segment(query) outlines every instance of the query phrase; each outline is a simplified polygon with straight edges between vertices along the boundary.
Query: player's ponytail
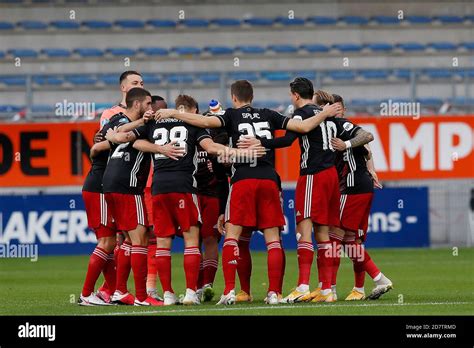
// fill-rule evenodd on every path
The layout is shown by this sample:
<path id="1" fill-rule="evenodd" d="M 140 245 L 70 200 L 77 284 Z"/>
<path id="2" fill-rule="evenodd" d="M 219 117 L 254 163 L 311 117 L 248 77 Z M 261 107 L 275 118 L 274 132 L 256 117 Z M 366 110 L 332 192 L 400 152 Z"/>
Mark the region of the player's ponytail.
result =
<path id="1" fill-rule="evenodd" d="M 323 106 L 329 103 L 329 104 L 333 104 L 335 102 L 334 99 L 333 95 L 332 95 L 329 93 L 322 90 L 315 91 L 313 99 L 316 104 L 320 106 Z"/>

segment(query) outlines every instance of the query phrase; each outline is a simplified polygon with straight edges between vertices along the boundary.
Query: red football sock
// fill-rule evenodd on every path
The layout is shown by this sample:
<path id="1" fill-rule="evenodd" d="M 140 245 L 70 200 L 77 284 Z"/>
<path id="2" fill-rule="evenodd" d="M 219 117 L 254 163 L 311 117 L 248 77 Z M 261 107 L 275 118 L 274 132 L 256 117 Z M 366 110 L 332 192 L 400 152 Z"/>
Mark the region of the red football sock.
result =
<path id="1" fill-rule="evenodd" d="M 116 283 L 116 266 L 114 258 L 114 253 L 110 253 L 109 255 L 108 253 L 108 258 L 106 263 L 103 269 L 104 278 L 105 278 L 104 290 L 110 295 L 114 294 Z"/>
<path id="2" fill-rule="evenodd" d="M 238 241 L 239 251 L 239 258 L 237 266 L 237 270 L 239 278 L 241 290 L 247 292 L 245 293 L 250 294 L 251 285 L 250 283 L 251 279 L 252 267 L 252 260 L 249 246 L 250 242 L 250 238 L 248 237 L 241 236 Z"/>
<path id="3" fill-rule="evenodd" d="M 169 248 L 161 248 L 157 247 L 156 252 L 156 261 L 158 273 L 163 292 L 168 291 L 174 293 L 171 284 L 171 253 Z"/>
<path id="4" fill-rule="evenodd" d="M 147 256 L 147 280 L 146 284 L 147 290 L 150 289 L 156 289 L 157 266 L 156 263 L 156 244 L 149 244 L 147 248 L 148 251 Z"/>
<path id="5" fill-rule="evenodd" d="M 365 249 L 365 247 L 363 247 L 364 253 L 364 269 L 369 275 L 373 280 L 378 274 L 379 276 L 380 272 L 380 271 L 373 261 L 370 256 Z"/>
<path id="6" fill-rule="evenodd" d="M 134 279 L 135 285 L 136 297 L 139 301 L 143 301 L 147 299 L 146 283 L 147 269 L 147 257 L 148 251 L 147 246 L 133 245 L 131 253 L 131 265 L 133 272 Z"/>
<path id="7" fill-rule="evenodd" d="M 317 260 L 318 266 L 319 276 L 320 282 L 322 283 L 321 290 L 331 289 L 331 281 L 333 265 L 333 257 L 332 246 L 330 241 L 323 242 L 318 242 L 318 256 Z"/>
<path id="8" fill-rule="evenodd" d="M 218 267 L 218 260 L 210 259 L 208 260 L 204 260 L 203 263 L 203 285 L 209 284 L 213 284 L 215 279 L 215 275 Z"/>
<path id="9" fill-rule="evenodd" d="M 342 241 L 343 237 L 338 235 L 334 233 L 329 232 L 330 241 L 331 241 L 334 253 L 332 269 L 331 284 L 332 286 L 336 286 L 337 280 L 337 275 L 340 264 L 340 257 Z"/>
<path id="10" fill-rule="evenodd" d="M 93 252 L 90 257 L 87 273 L 82 292 L 82 296 L 89 296 L 94 290 L 95 284 L 107 261 L 108 256 L 105 250 L 97 246 Z"/>
<path id="11" fill-rule="evenodd" d="M 203 287 L 204 283 L 203 284 L 204 272 L 204 262 L 201 257 L 199 268 L 199 271 L 197 283 L 197 288 L 200 289 Z"/>
<path id="12" fill-rule="evenodd" d="M 299 271 L 298 285 L 305 284 L 309 285 L 310 281 L 310 276 L 311 268 L 314 256 L 314 248 L 312 242 L 300 241 L 297 247 L 297 252 Z M 319 270 L 318 273 L 319 275 Z"/>
<path id="13" fill-rule="evenodd" d="M 131 244 L 124 241 L 121 246 L 117 256 L 116 269 L 116 289 L 122 293 L 128 293 L 127 287 L 127 283 L 131 268 Z"/>
<path id="14" fill-rule="evenodd" d="M 360 288 L 364 287 L 365 279 L 365 271 L 363 259 L 361 256 L 363 252 L 361 244 L 356 243 L 352 240 L 346 243 L 348 251 L 348 254 L 352 262 L 353 262 L 354 278 L 355 287 Z"/>
<path id="15" fill-rule="evenodd" d="M 222 252 L 222 260 L 224 279 L 225 284 L 224 295 L 227 295 L 231 290 L 235 289 L 235 275 L 238 263 L 239 257 L 239 248 L 237 240 L 232 238 L 227 238 L 224 242 Z"/>
<path id="16" fill-rule="evenodd" d="M 281 275 L 283 259 L 282 250 L 281 246 L 280 241 L 274 241 L 267 244 L 267 263 L 269 284 L 268 288 L 268 292 L 272 291 L 278 293 L 281 279 L 282 275 Z"/>
<path id="17" fill-rule="evenodd" d="M 186 280 L 186 288 L 196 291 L 197 289 L 197 283 L 199 272 L 199 268 L 201 259 L 201 255 L 200 251 L 198 247 L 189 247 L 184 249 L 184 268 Z"/>
<path id="18" fill-rule="evenodd" d="M 282 241 L 280 241 L 282 257 L 282 268 L 280 274 L 279 289 L 278 294 L 282 294 L 283 290 L 284 274 L 285 274 L 286 264 L 286 254 L 281 242 Z"/>

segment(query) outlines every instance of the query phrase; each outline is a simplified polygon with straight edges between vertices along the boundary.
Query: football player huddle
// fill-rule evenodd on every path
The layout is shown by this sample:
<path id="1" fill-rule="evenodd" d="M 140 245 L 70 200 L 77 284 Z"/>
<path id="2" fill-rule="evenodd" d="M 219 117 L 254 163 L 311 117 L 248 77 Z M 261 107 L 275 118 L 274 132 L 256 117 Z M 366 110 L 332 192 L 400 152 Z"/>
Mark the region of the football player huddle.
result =
<path id="1" fill-rule="evenodd" d="M 208 111 L 202 115 L 195 99 L 187 94 L 176 97 L 174 109 L 168 109 L 165 101 L 144 89 L 141 75 L 135 71 L 126 71 L 120 77 L 122 102 L 102 114 L 100 130 L 95 137 L 91 151 L 92 167 L 84 183 L 83 192 L 89 226 L 96 234 L 98 243 L 91 256 L 79 304 L 88 306 L 119 304 L 143 306 L 196 305 L 214 298 L 213 284 L 219 262 L 218 243 L 223 238 L 221 261 L 224 279 L 224 291 L 217 304 L 230 305 L 240 301 L 252 302 L 250 283 L 252 265 L 249 243 L 253 231 L 261 230 L 267 247 L 268 286 L 265 304 L 305 302 L 333 302 L 337 300 L 336 281 L 341 255 L 346 254 L 353 262 L 355 285 L 346 300 L 365 300 L 364 281 L 367 272 L 376 285 L 367 298 L 375 300 L 392 288 L 392 283 L 377 267 L 364 247 L 374 188 L 381 188 L 374 167 L 369 145 L 373 138 L 371 134 L 344 117 L 345 107 L 342 97 L 322 91 L 314 91 L 311 81 L 301 77 L 295 78 L 289 85 L 293 111 L 290 118 L 270 109 L 253 107 L 253 86 L 246 80 L 235 81 L 230 88 L 232 107 L 224 110 L 213 100 Z M 286 297 L 282 297 L 286 258 L 281 239 L 281 231 L 285 224 L 281 196 L 281 180 L 275 168 L 275 149 L 290 146 L 297 138 L 301 147 L 300 174 L 296 187 L 295 206 L 296 230 L 299 277 L 297 287 Z M 171 272 L 171 246 L 176 235 L 184 240 L 184 269 L 186 288 L 184 296 L 178 299 L 172 285 Z M 309 284 L 314 255 L 313 230 L 317 247 L 318 288 L 311 290 Z M 128 291 L 127 283 L 131 270 L 134 278 L 135 296 Z M 106 281 L 95 291 L 96 282 L 102 272 Z M 286 129 L 285 136 L 275 138 L 275 130 Z M 164 295 L 159 296 L 156 287 L 157 275 Z M 236 294 L 236 274 L 240 281 L 241 290 Z"/>

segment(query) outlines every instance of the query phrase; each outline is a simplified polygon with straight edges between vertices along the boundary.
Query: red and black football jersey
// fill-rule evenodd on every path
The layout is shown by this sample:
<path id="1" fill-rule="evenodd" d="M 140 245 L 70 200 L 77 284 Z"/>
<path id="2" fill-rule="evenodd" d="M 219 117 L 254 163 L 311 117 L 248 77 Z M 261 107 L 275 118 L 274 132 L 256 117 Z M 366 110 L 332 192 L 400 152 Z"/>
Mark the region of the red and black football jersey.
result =
<path id="1" fill-rule="evenodd" d="M 103 192 L 102 184 L 103 180 L 104 173 L 106 168 L 109 156 L 109 151 L 101 151 L 97 156 L 92 159 L 92 165 L 90 170 L 85 180 L 83 187 L 83 191 L 94 192 Z M 114 128 L 124 124 L 123 120 L 126 116 L 120 112 L 111 117 L 108 121 L 100 131 L 104 139 L 108 129 Z"/>
<path id="2" fill-rule="evenodd" d="M 150 154 L 141 152 L 133 147 L 133 141 L 121 144 L 111 144 L 111 148 L 107 165 L 103 178 L 103 193 L 118 193 L 139 195 L 138 194 L 143 194 L 150 168 L 151 159 Z M 145 138 L 146 136 L 141 127 L 132 130 L 137 139 Z M 120 114 L 123 116 L 118 120 L 118 126 L 124 125 L 132 121 L 124 114 Z"/>
<path id="3" fill-rule="evenodd" d="M 238 139 L 242 136 L 247 135 L 265 139 L 273 139 L 275 130 L 281 129 L 285 129 L 289 120 L 290 119 L 277 112 L 269 109 L 264 109 L 255 108 L 249 105 L 236 109 L 232 108 L 227 109 L 223 115 L 217 115 L 230 137 L 230 146 L 237 147 Z M 275 158 L 274 150 L 269 150 L 266 155 L 254 161 L 243 161 L 233 164 L 231 184 L 240 180 L 247 179 L 270 179 L 278 182 L 278 176 L 274 168 Z"/>
<path id="4" fill-rule="evenodd" d="M 342 152 L 337 151 L 336 162 L 336 166 L 339 177 L 340 189 L 341 193 L 346 194 L 357 194 L 373 192 L 373 180 L 367 168 L 366 159 L 368 152 L 364 145 L 352 148 L 349 148 Z M 336 118 L 335 121 L 339 129 L 345 130 L 337 137 L 344 141 L 350 140 L 354 137 L 360 127 L 356 125 L 344 118 Z"/>
<path id="5" fill-rule="evenodd" d="M 177 141 L 176 146 L 185 148 L 185 155 L 178 160 L 174 160 L 161 154 L 153 154 L 154 172 L 153 171 L 152 194 L 154 195 L 164 193 L 197 193 L 197 183 L 194 175 L 197 169 L 198 161 L 198 155 L 197 146 L 203 139 L 210 138 L 209 133 L 204 129 L 192 126 L 174 118 L 171 118 L 162 120 L 149 122 L 145 125 L 137 129 L 138 132 L 143 133 L 148 140 L 158 145 L 165 145 L 173 141 Z"/>

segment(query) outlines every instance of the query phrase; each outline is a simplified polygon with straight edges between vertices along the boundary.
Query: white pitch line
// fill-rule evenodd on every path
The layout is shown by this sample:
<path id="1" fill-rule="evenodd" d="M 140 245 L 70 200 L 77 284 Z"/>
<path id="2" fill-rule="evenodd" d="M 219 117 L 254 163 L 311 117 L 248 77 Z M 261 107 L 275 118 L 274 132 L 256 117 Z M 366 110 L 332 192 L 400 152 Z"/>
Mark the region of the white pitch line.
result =
<path id="1" fill-rule="evenodd" d="M 135 315 L 167 313 L 186 313 L 207 312 L 211 311 L 216 312 L 237 311 L 256 310 L 262 309 L 266 310 L 271 309 L 284 309 L 307 308 L 327 308 L 342 307 L 346 308 L 351 307 L 381 307 L 400 306 L 400 307 L 409 306 L 444 305 L 455 305 L 474 304 L 471 302 L 427 302 L 423 303 L 405 303 L 401 304 L 397 303 L 363 304 L 344 305 L 332 304 L 322 304 L 316 305 L 309 304 L 304 306 L 294 305 L 275 305 L 257 306 L 253 307 L 249 306 L 229 306 L 217 308 L 208 307 L 197 309 L 187 309 L 161 310 L 133 312 L 119 312 L 105 313 L 83 314 L 77 314 L 75 315 L 94 316 L 102 316 L 125 315 Z"/>

